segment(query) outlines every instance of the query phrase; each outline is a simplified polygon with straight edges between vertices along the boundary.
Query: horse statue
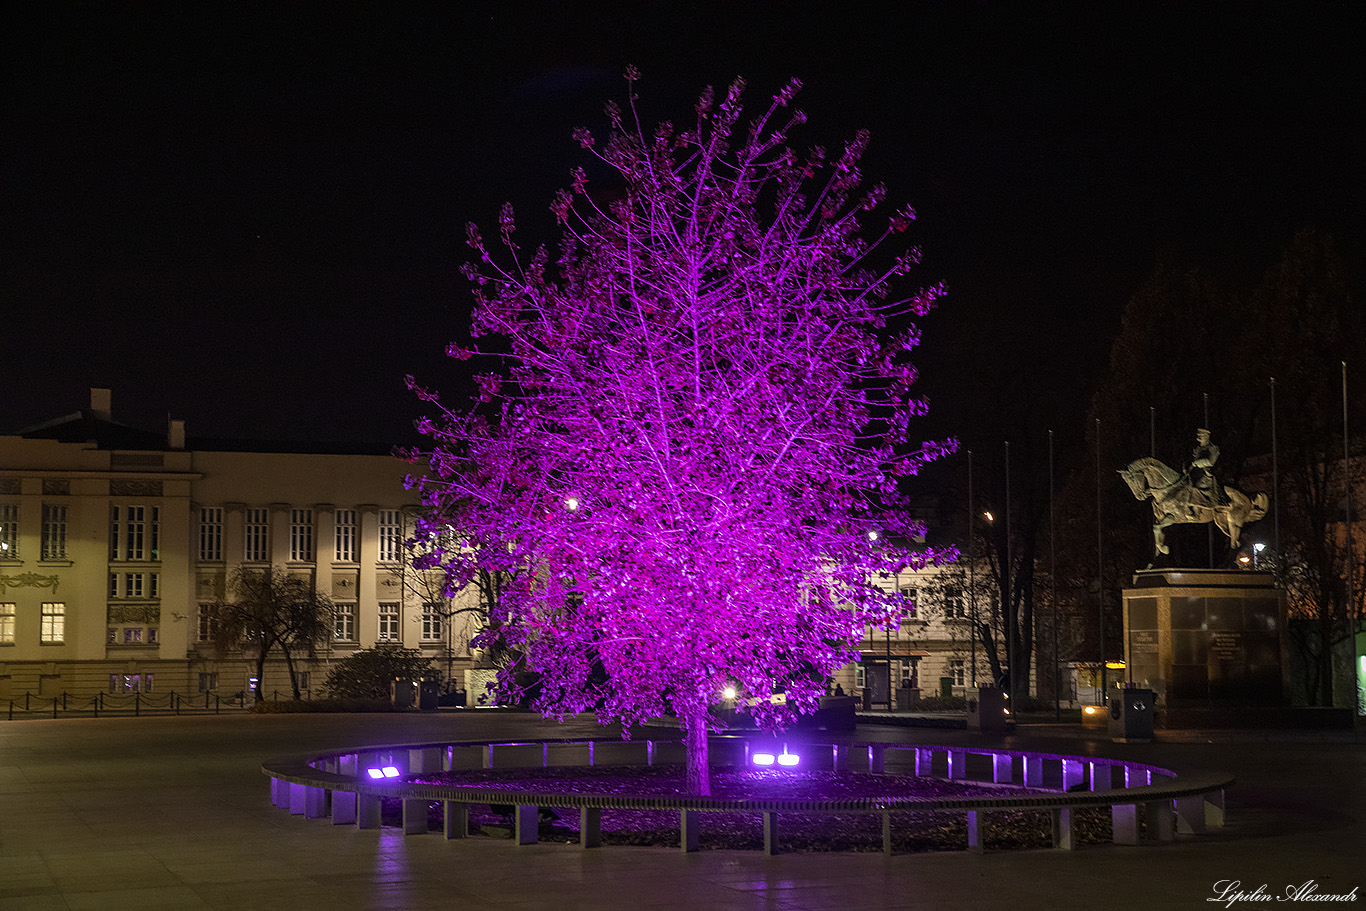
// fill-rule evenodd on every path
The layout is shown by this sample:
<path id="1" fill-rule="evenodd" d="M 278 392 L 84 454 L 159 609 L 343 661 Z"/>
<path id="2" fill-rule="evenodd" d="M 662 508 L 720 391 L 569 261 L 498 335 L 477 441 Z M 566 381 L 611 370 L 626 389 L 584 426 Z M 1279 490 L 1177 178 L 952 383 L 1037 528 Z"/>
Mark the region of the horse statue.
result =
<path id="1" fill-rule="evenodd" d="M 1152 497 L 1155 520 L 1153 526 L 1155 556 L 1168 554 L 1170 550 L 1165 542 L 1164 529 L 1175 524 L 1202 524 L 1213 522 L 1229 539 L 1231 548 L 1237 550 L 1243 526 L 1260 519 L 1266 514 L 1269 501 L 1266 492 L 1258 493 L 1251 497 L 1230 486 L 1222 486 L 1228 502 L 1212 501 L 1209 495 L 1192 485 L 1186 473 L 1175 471 L 1155 458 L 1139 458 L 1118 472 L 1139 501 Z"/>

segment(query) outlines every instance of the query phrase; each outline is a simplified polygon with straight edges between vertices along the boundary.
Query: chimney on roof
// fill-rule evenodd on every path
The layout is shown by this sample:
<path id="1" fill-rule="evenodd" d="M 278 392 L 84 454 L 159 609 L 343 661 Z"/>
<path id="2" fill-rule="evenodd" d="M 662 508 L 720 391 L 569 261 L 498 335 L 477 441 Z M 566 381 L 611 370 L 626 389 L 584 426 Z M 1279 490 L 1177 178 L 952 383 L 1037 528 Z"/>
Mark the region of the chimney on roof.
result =
<path id="1" fill-rule="evenodd" d="M 90 391 L 91 395 L 90 409 L 96 417 L 107 421 L 112 420 L 111 414 L 112 404 L 112 391 L 107 388 L 96 388 L 92 387 Z"/>
<path id="2" fill-rule="evenodd" d="M 172 420 L 168 418 L 168 448 L 172 450 L 183 450 L 185 447 L 185 420 Z"/>

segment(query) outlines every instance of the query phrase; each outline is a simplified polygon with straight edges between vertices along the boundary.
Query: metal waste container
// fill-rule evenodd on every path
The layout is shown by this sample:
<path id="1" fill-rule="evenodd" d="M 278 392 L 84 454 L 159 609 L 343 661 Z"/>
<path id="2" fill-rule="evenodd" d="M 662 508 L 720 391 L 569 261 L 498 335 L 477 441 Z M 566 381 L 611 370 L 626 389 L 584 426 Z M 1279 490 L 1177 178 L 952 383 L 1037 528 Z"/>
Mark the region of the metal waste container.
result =
<path id="1" fill-rule="evenodd" d="M 418 681 L 407 678 L 395 678 L 391 685 L 391 705 L 397 709 L 406 709 L 414 707 L 416 702 Z"/>
<path id="2" fill-rule="evenodd" d="M 435 679 L 423 678 L 419 681 L 418 708 L 423 711 L 434 711 L 438 708 L 439 691 L 439 681 Z"/>
<path id="3" fill-rule="evenodd" d="M 1108 708 L 1110 737 L 1115 742 L 1146 742 L 1153 740 L 1155 711 L 1153 690 L 1137 686 L 1125 685 L 1111 690 Z"/>
<path id="4" fill-rule="evenodd" d="M 967 709 L 967 729 L 976 731 L 1001 733 L 1008 730 L 1007 700 L 1004 690 L 990 685 L 980 685 L 976 695 L 969 693 L 966 701 Z"/>

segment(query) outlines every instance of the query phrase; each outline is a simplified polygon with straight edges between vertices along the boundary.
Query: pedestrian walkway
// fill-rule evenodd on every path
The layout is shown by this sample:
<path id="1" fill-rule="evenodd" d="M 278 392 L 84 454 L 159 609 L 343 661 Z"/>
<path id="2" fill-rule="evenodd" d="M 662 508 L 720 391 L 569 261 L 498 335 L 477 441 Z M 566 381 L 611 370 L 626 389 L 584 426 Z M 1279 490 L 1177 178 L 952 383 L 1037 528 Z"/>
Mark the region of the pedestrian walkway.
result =
<path id="1" fill-rule="evenodd" d="M 1366 888 L 1366 749 L 1358 742 L 1306 742 L 1290 736 L 1256 742 L 1212 733 L 1205 742 L 1114 744 L 1079 726 L 1024 727 L 999 739 L 944 729 L 860 726 L 857 736 L 885 741 L 980 744 L 1130 758 L 1179 769 L 1209 768 L 1232 772 L 1239 781 L 1228 793 L 1228 826 L 1220 832 L 1167 845 L 967 854 L 781 854 L 717 851 L 683 854 L 675 848 L 579 848 L 478 838 L 451 843 L 435 835 L 402 836 L 397 829 L 369 831 L 289 815 L 271 807 L 260 762 L 269 757 L 354 746 L 429 740 L 602 735 L 589 718 L 556 725 L 522 715 L 491 712 L 443 712 L 423 715 L 303 715 L 78 719 L 0 723 L 0 909 L 26 909 L 429 909 L 558 909 L 700 911 L 716 909 L 958 909 L 996 911 L 1101 906 L 1110 909 L 1209 908 L 1217 884 L 1233 880 L 1276 896 L 1312 880 L 1320 894 Z"/>

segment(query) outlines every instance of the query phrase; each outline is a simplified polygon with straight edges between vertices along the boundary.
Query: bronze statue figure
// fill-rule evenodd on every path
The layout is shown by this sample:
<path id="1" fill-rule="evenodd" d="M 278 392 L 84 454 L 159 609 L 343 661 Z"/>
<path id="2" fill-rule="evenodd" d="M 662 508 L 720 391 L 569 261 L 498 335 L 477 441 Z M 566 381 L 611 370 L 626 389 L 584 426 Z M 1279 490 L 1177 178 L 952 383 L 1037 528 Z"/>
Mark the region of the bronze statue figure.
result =
<path id="1" fill-rule="evenodd" d="M 1231 548 L 1238 549 L 1242 527 L 1261 518 L 1266 514 L 1269 501 L 1267 493 L 1258 493 L 1251 497 L 1232 487 L 1219 485 L 1213 473 L 1213 466 L 1218 461 L 1219 449 L 1211 442 L 1209 430 L 1202 428 L 1197 431 L 1197 442 L 1190 462 L 1183 472 L 1177 472 L 1155 458 L 1139 458 L 1118 472 L 1129 486 L 1136 499 L 1152 498 L 1155 520 L 1153 526 L 1155 556 L 1169 553 L 1163 530 L 1173 524 L 1202 524 L 1213 522 L 1229 539 Z"/>

